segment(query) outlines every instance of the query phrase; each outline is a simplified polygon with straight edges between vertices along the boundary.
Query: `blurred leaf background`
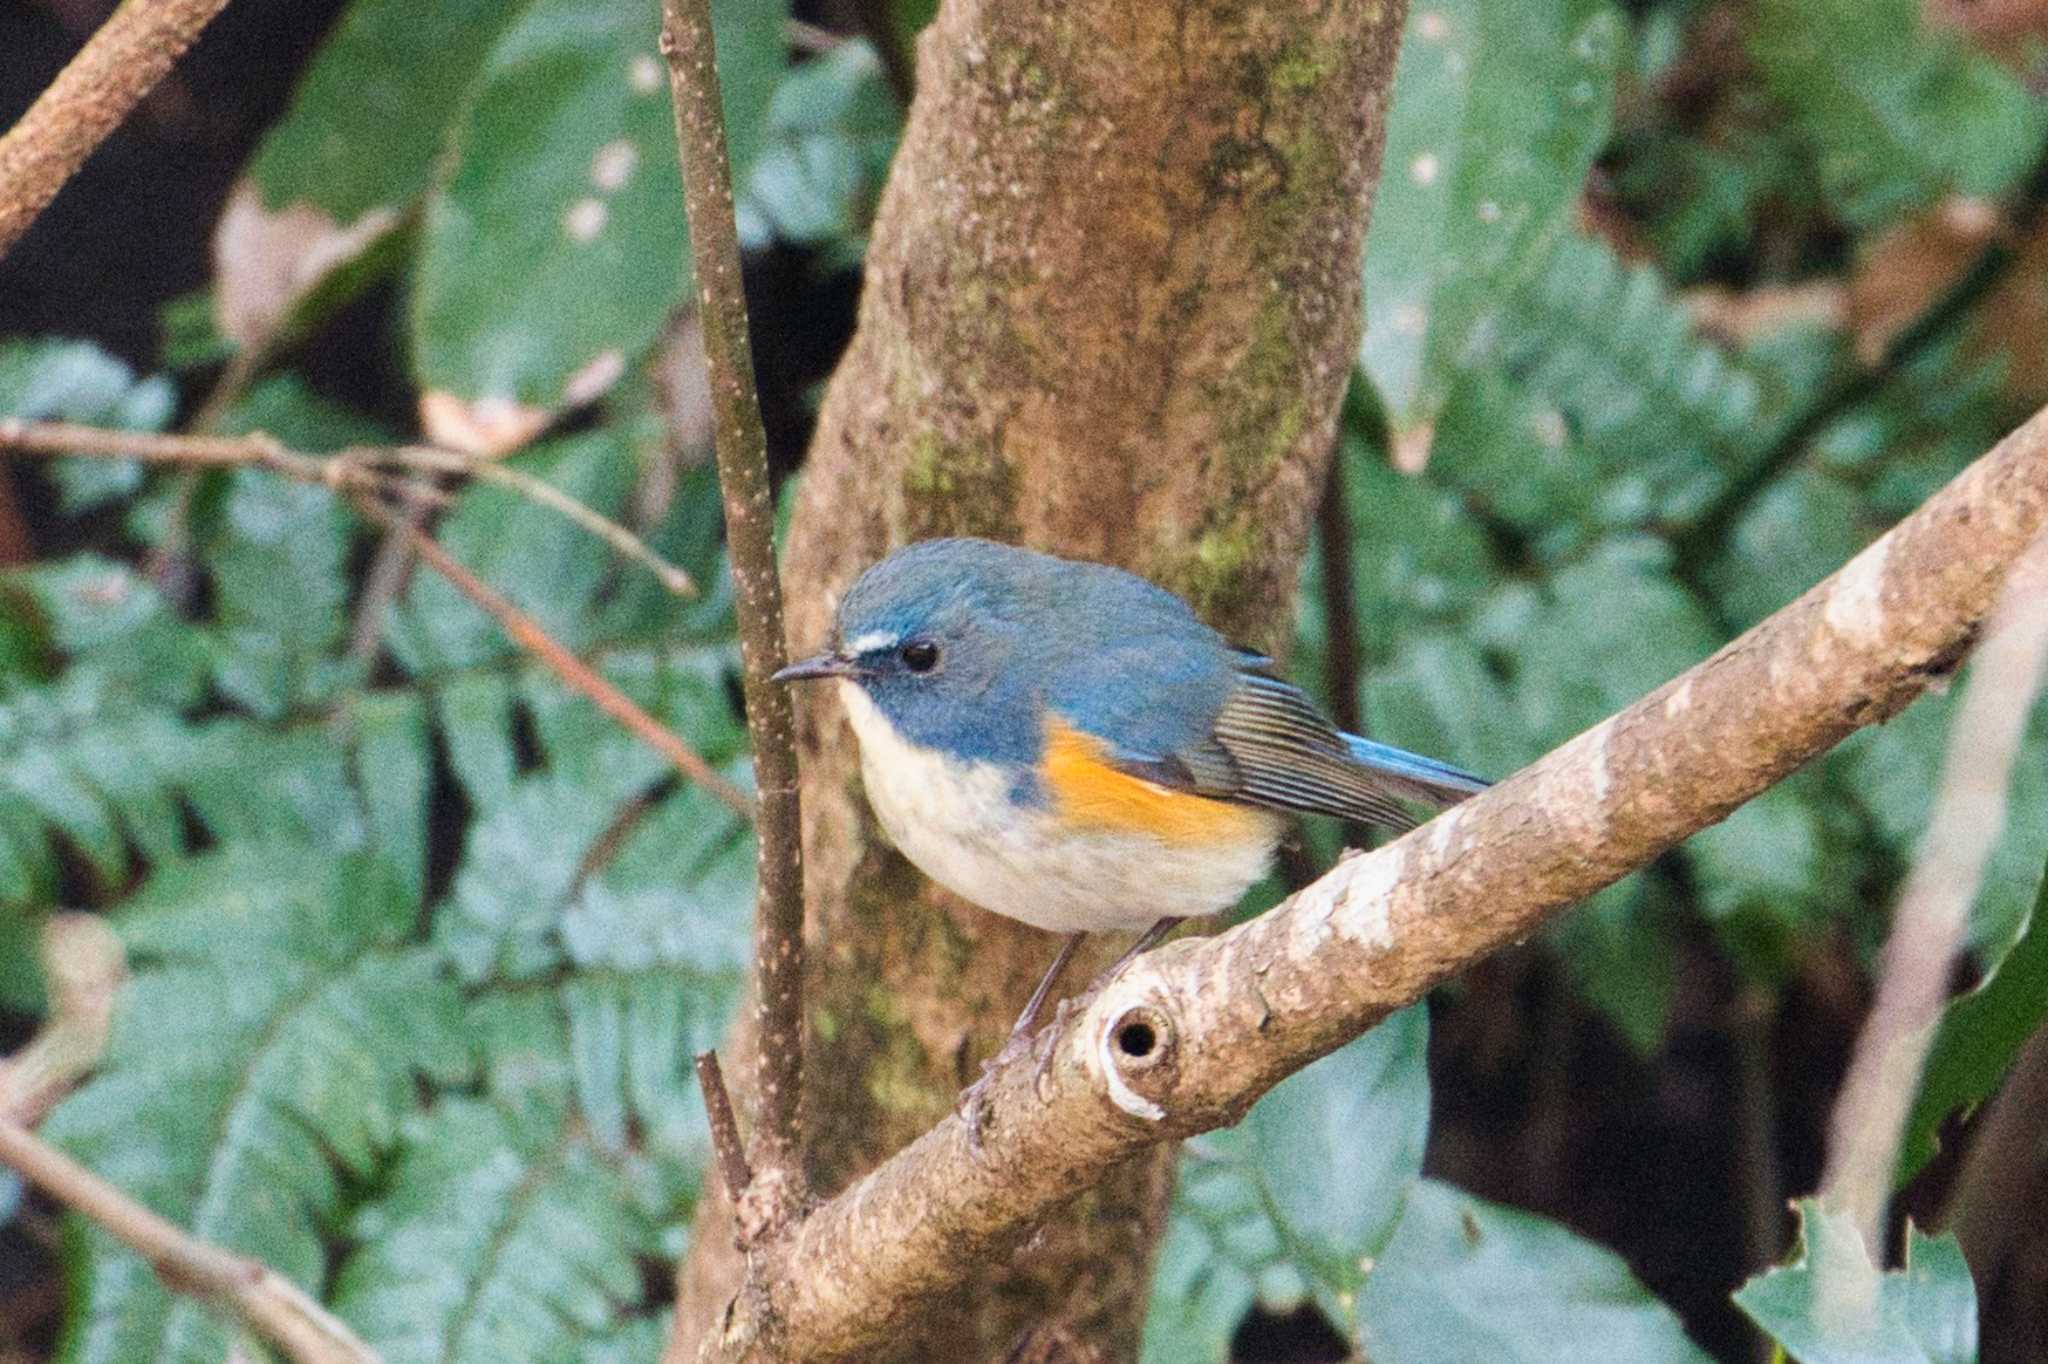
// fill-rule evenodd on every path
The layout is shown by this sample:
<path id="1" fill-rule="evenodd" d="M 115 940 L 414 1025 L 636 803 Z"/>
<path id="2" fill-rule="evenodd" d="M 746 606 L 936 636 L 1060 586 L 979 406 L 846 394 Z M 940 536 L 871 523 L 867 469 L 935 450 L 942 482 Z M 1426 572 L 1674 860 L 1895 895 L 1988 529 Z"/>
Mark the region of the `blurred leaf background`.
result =
<path id="1" fill-rule="evenodd" d="M 747 828 L 524 657 L 438 576 L 397 579 L 375 532 L 329 495 L 251 470 L 202 476 L 72 459 L 5 469 L 0 578 L 0 1043 L 20 1045 L 49 1007 L 35 944 L 60 909 L 106 915 L 130 957 L 109 1054 L 44 1130 L 151 1207 L 308 1285 L 391 1360 L 649 1359 L 702 1173 L 705 1138 L 687 1056 L 721 1036 L 745 961 L 753 875 Z M 1407 25 L 1365 270 L 1367 332 L 1299 608 L 1295 669 L 1354 729 L 1504 775 L 1676 673 L 1825 576 L 2048 397 L 2048 117 L 2037 0 L 1416 0 Z M 638 530 L 705 588 L 682 602 L 558 516 L 495 486 L 470 489 L 437 527 L 441 543 L 718 764 L 746 780 L 734 644 L 654 9 L 552 0 L 235 7 L 0 268 L 0 414 L 152 429 L 264 430 L 308 452 L 427 436 L 492 454 Z M 1800 1324 L 1829 1217 L 1786 1204 L 1817 1181 L 1826 1114 L 1868 995 L 1874 952 L 1931 800 L 1951 705 L 1932 696 L 1271 1094 L 1238 1129 L 1191 1142 L 1155 1279 L 1147 1361 L 1727 1359 L 1835 1357 Z M 900 129 L 920 5 L 715 3 L 775 472 L 797 479 L 816 388 L 847 339 L 869 220 Z M 1970 968 L 1938 1036 L 1901 1171 L 1905 1212 L 1998 1253 L 1965 1269 L 1955 1238 L 1914 1235 L 1912 1265 L 1882 1279 L 1890 1335 L 1850 1358 L 2048 1360 L 2048 1228 L 2001 1225 L 2048 1184 L 2040 1161 L 1987 1188 L 1970 1115 L 2004 1082 L 2048 1008 L 2048 932 L 2034 906 L 2048 849 L 2048 742 L 2037 723 L 2017 771 L 2011 824 L 1972 917 Z M 139 1260 L 0 1177 L 0 1359 L 115 1364 L 262 1356 L 223 1319 L 167 1292 Z M 25 108 L 98 12 L 53 0 L 0 11 L 0 113 Z M 1310 827 L 1290 861 L 1298 875 L 1335 855 L 1337 831 Z"/>

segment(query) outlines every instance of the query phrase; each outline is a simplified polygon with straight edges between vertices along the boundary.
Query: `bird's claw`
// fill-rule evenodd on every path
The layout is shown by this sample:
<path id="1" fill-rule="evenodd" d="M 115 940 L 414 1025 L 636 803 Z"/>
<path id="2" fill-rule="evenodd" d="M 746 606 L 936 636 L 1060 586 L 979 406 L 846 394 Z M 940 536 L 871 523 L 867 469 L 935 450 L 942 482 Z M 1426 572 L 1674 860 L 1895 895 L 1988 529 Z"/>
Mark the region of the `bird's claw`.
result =
<path id="1" fill-rule="evenodd" d="M 1033 1032 L 1013 1032 L 996 1054 L 981 1063 L 981 1075 L 960 1094 L 954 1106 L 965 1128 L 970 1153 L 978 1160 L 982 1157 L 982 1133 L 987 1111 L 988 1091 L 995 1072 L 1029 1055 L 1036 1057 L 1032 1087 L 1043 1099 L 1043 1086 L 1050 1073 L 1052 1061 L 1057 1052 L 1056 1044 L 1068 1017 L 1071 1001 L 1063 999 L 1057 1004 L 1052 1020 Z"/>

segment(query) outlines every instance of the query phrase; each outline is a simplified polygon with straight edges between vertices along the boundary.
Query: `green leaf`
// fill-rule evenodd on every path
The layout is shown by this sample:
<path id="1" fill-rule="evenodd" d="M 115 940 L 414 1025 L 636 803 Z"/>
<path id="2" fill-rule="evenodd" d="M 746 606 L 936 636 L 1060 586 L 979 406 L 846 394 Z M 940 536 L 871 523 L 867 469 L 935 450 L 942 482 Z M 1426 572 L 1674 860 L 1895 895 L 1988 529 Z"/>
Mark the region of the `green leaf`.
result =
<path id="1" fill-rule="evenodd" d="M 370 828 L 372 850 L 417 905 L 424 897 L 432 755 L 423 697 L 413 692 L 384 692 L 358 696 L 353 704 L 356 781 Z"/>
<path id="2" fill-rule="evenodd" d="M 100 1174 L 201 1238 L 258 1259 L 315 1291 L 326 1273 L 323 1231 L 342 1207 L 342 1180 L 367 1178 L 417 1104 L 415 1075 L 454 1081 L 470 1066 L 454 989 L 430 955 L 403 946 L 414 913 L 406 899 L 373 865 L 296 844 L 241 842 L 158 873 L 123 911 L 119 922 L 135 973 L 123 990 L 108 1058 L 98 1075 L 57 1109 L 45 1130 Z M 218 1362 L 227 1353 L 228 1327 L 198 1302 L 169 1293 L 144 1261 L 97 1230 L 87 1231 L 75 1281 L 79 1293 L 60 1356 L 71 1364 Z"/>
<path id="3" fill-rule="evenodd" d="M 1491 552 L 1480 531 L 1455 494 L 1426 479 L 1396 471 L 1366 442 L 1349 433 L 1339 457 L 1346 459 L 1345 490 L 1353 526 L 1353 590 L 1358 606 L 1362 644 L 1373 656 L 1386 657 L 1409 631 L 1441 623 L 1473 608 L 1493 585 L 1496 577 Z"/>
<path id="4" fill-rule="evenodd" d="M 1953 1233 L 1930 1239 L 1909 1226 L 1906 1268 L 1880 1274 L 1849 1214 L 1828 1211 L 1818 1199 L 1797 1202 L 1802 1231 L 1792 1262 L 1754 1277 L 1733 1294 L 1735 1303 L 1800 1364 L 1973 1364 L 1977 1358 L 1977 1317 L 1974 1285 Z"/>
<path id="5" fill-rule="evenodd" d="M 2036 156 L 2048 127 L 2048 106 L 2028 92 L 2019 78 L 1950 27 L 1927 23 L 1916 0 L 1764 0 L 1757 6 L 1749 49 L 1768 85 L 1811 147 L 1823 189 L 1843 218 L 1856 227 L 1873 227 L 1949 193 L 1996 195 L 2012 185 Z"/>
<path id="6" fill-rule="evenodd" d="M 615 1332 L 644 1296 L 636 1256 L 655 1253 L 651 1226 L 635 1208 L 621 1177 L 560 1119 L 544 1125 L 487 1102 L 451 1097 L 408 1125 L 403 1152 L 382 1197 L 356 1214 L 351 1229 L 362 1244 L 341 1269 L 334 1291 L 334 1308 L 388 1364 L 498 1364 L 502 1360 L 576 1360 L 584 1347 Z"/>
<path id="7" fill-rule="evenodd" d="M 1531 741 L 1546 751 L 1635 700 L 1706 657 L 1720 642 L 1719 634 L 1691 596 L 1669 578 L 1668 553 L 1658 542 L 1632 537 L 1609 540 L 1584 559 L 1550 577 L 1543 601 L 1530 617 L 1509 627 L 1495 626 L 1502 646 L 1515 650 L 1517 702 Z"/>
<path id="8" fill-rule="evenodd" d="M 1986 977 L 1975 989 L 1948 1004 L 1936 1028 L 1915 1103 L 1904 1134 L 1898 1180 L 1902 1184 L 1913 1177 L 1937 1151 L 1939 1128 L 1951 1114 L 1970 1110 L 1994 1093 L 2013 1059 L 2048 1014 L 2048 877 L 2044 877 L 2040 894 L 2012 947 L 1988 964 Z"/>
<path id="9" fill-rule="evenodd" d="M 1398 746 L 1442 757 L 1446 761 L 1486 776 L 1502 777 L 1542 754 L 1516 719 L 1509 692 L 1470 640 L 1448 632 L 1409 634 L 1390 661 L 1374 667 L 1362 685 L 1363 709 L 1371 735 Z"/>
<path id="10" fill-rule="evenodd" d="M 1591 511 L 1599 524 L 1613 526 L 1688 519 L 1706 507 L 1734 472 L 1745 469 L 1777 420 L 1773 399 L 1745 362 L 1697 336 L 1693 316 L 1652 266 L 1626 266 L 1605 242 L 1573 234 L 1565 238 L 1539 272 L 1507 303 L 1492 360 L 1560 422 L 1580 461 L 1590 462 Z"/>
<path id="11" fill-rule="evenodd" d="M 407 0 L 353 0 L 295 87 L 288 113 L 270 129 L 247 169 L 267 209 L 280 210 L 299 203 L 318 209 L 339 228 L 379 209 L 396 216 L 424 191 L 470 77 L 514 7 L 505 0 L 465 0 L 422 6 Z"/>
<path id="12" fill-rule="evenodd" d="M 318 727 L 275 729 L 235 716 L 211 721 L 178 736 L 168 752 L 150 755 L 177 783 L 207 830 L 224 843 L 274 839 L 310 844 L 339 854 L 365 851 L 369 840 L 361 804 L 348 776 L 346 752 Z"/>
<path id="13" fill-rule="evenodd" d="M 276 720 L 296 706 L 318 704 L 330 697 L 339 680 L 338 661 L 330 658 L 346 634 L 347 558 L 350 546 L 349 522 L 327 489 L 285 480 L 263 470 L 241 469 L 230 474 L 220 530 L 202 549 L 216 591 L 216 680 L 222 691 L 256 715 Z"/>
<path id="14" fill-rule="evenodd" d="M 1366 1282 L 1359 1308 L 1362 1348 L 1376 1364 L 1529 1364 L 1599 1360 L 1707 1364 L 1709 1357 L 1686 1337 L 1675 1315 L 1644 1289 L 1618 1257 L 1547 1219 L 1494 1204 L 1437 1181 L 1423 1180 L 1412 1191 L 1400 1225 Z"/>
<path id="15" fill-rule="evenodd" d="M 481 670 L 454 676 L 432 690 L 436 722 L 456 778 L 471 805 L 479 812 L 489 811 L 511 793 L 519 769 L 513 734 L 514 708 L 511 679 L 499 670 Z"/>
<path id="16" fill-rule="evenodd" d="M 1635 874 L 1587 898 L 1546 935 L 1581 996 L 1602 1011 L 1641 1058 L 1652 1058 L 1663 1046 L 1677 984 L 1677 965 L 1680 948 L 1676 908 L 1658 880 Z"/>
<path id="17" fill-rule="evenodd" d="M 41 340 L 0 342 L 0 415 L 31 421 L 59 420 L 138 431 L 158 431 L 168 423 L 176 404 L 175 389 L 161 376 L 138 381 L 130 367 L 88 342 Z M 59 486 L 63 510 L 76 514 L 126 495 L 141 487 L 142 469 L 136 461 L 93 457 L 62 457 L 51 462 L 51 471 Z"/>
<path id="18" fill-rule="evenodd" d="M 601 395 L 653 341 L 682 296 L 689 275 L 679 172 L 665 67 L 657 53 L 658 6 L 653 2 L 591 6 L 579 0 L 532 0 L 496 40 L 474 85 L 427 209 L 414 292 L 411 326 L 416 380 L 430 397 L 455 400 L 480 416 L 512 405 L 546 414 Z M 783 68 L 785 4 L 718 0 L 712 8 L 735 181 L 742 184 L 755 154 L 773 85 Z"/>
<path id="19" fill-rule="evenodd" d="M 281 332 L 308 330 L 398 263 L 400 230 L 423 192 L 468 84 L 492 39 L 513 10 L 506 0 L 466 0 L 423 7 L 400 0 L 355 0 L 348 8 L 300 80 L 287 115 L 269 131 L 228 203 L 215 233 L 216 286 L 212 300 L 222 332 L 245 347 L 274 343 Z"/>
<path id="20" fill-rule="evenodd" d="M 1868 526 L 1860 498 L 1846 483 L 1815 470 L 1798 468 L 1762 490 L 1738 520 L 1726 545 L 1704 568 L 1703 576 L 1727 620 L 1737 629 L 1745 629 L 1784 606 L 1852 558 L 1882 526 Z"/>
<path id="21" fill-rule="evenodd" d="M 20 902 L 29 898 L 27 894 L 11 895 L 5 882 L 0 882 L 0 1008 L 40 1016 L 45 1006 L 45 988 L 38 962 L 42 916 L 26 909 Z M 0 833 L 0 862 L 10 855 L 5 849 L 5 835 Z M 0 1225 L 4 1225 L 6 1218 L 0 1215 Z"/>
<path id="22" fill-rule="evenodd" d="M 1426 440 L 1452 380 L 1506 293 L 1543 262 L 1607 133 L 1623 25 L 1604 0 L 1547 0 L 1519 5 L 1447 0 L 1411 10 L 1388 114 L 1384 175 L 1376 192 L 1364 268 L 1366 331 L 1362 359 L 1390 412 L 1398 449 Z"/>
<path id="23" fill-rule="evenodd" d="M 1349 1322 L 1371 1263 L 1392 1236 L 1420 1170 L 1428 1119 L 1427 1006 L 1416 1005 L 1397 1013 L 1360 1039 L 1283 1082 L 1258 1103 L 1241 1129 L 1209 1134 L 1188 1148 L 1154 1279 L 1141 1356 L 1146 1364 L 1185 1364 L 1226 1358 L 1230 1338 L 1253 1299 L 1288 1308 L 1310 1297 L 1335 1321 Z"/>
<path id="24" fill-rule="evenodd" d="M 487 810 L 468 830 L 463 859 L 449 899 L 434 915 L 435 941 L 465 981 L 532 979 L 555 966 L 562 956 L 554 928 L 578 881 L 584 859 L 614 819 L 614 804 L 562 777 L 539 774 L 516 783 L 505 800 Z"/>
<path id="25" fill-rule="evenodd" d="M 791 67 L 777 86 L 768 113 L 763 146 L 738 205 L 743 239 L 763 245 L 772 237 L 795 243 L 834 243 L 857 252 L 865 237 L 903 126 L 903 114 L 874 51 L 865 39 L 844 42 L 821 56 Z"/>

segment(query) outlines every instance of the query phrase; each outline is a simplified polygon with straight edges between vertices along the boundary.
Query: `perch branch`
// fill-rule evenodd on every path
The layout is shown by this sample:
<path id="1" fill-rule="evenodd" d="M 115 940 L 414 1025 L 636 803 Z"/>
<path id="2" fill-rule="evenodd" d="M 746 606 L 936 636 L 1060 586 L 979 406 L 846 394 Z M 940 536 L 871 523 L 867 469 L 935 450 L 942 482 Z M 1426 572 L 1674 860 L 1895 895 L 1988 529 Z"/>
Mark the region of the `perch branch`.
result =
<path id="1" fill-rule="evenodd" d="M 10 249 L 73 174 L 168 71 L 228 0 L 125 0 L 0 142 L 0 258 Z"/>
<path id="2" fill-rule="evenodd" d="M 786 689 L 769 680 L 786 662 L 780 583 L 773 538 L 774 508 L 766 462 L 765 436 L 754 380 L 709 0 L 663 0 L 660 48 L 668 64 L 713 412 L 713 438 L 733 573 L 748 726 L 756 768 L 758 897 L 755 930 L 753 999 L 756 1012 L 754 1162 L 769 1227 L 785 1221 L 806 1199 L 800 1114 L 803 1045 L 803 904 L 797 768 L 791 702 Z"/>
<path id="3" fill-rule="evenodd" d="M 1179 941 L 1143 957 L 1076 1010 L 1040 1080 L 1032 1060 L 995 1070 L 978 1156 L 952 1116 L 804 1219 L 786 1239 L 756 1254 L 753 1279 L 699 1349 L 704 1361 L 832 1359 L 873 1345 L 1020 1242 L 1040 1219 L 1144 1147 L 1234 1122 L 1264 1090 L 1490 953 L 1524 939 L 1557 913 L 1719 819 L 1854 731 L 1895 714 L 1965 656 L 2015 560 L 2048 523 L 2048 412 L 2044 410 L 1834 575 L 1697 666 L 1485 793 L 1378 851 L 1349 859 L 1269 913 L 1213 938 Z"/>
<path id="4" fill-rule="evenodd" d="M 1957 710 L 1936 799 L 1912 870 L 1901 893 L 1883 955 L 1877 991 L 1832 1115 L 1828 1158 L 1821 1184 L 1823 1199 L 1854 1217 L 1873 1264 L 1885 1262 L 1884 1227 L 1902 1132 L 1919 1086 L 1919 1080 L 1988 859 L 2005 827 L 2010 777 L 2048 658 L 2048 537 L 2043 537 L 2014 565 L 1976 656 L 1969 685 Z"/>
<path id="5" fill-rule="evenodd" d="M 0 1115 L 0 1161 L 54 1198 L 87 1217 L 144 1258 L 173 1290 L 222 1304 L 234 1312 L 247 1326 L 298 1364 L 380 1364 L 380 1357 L 307 1293 L 269 1267 L 196 1238 L 145 1207 L 6 1115 Z"/>

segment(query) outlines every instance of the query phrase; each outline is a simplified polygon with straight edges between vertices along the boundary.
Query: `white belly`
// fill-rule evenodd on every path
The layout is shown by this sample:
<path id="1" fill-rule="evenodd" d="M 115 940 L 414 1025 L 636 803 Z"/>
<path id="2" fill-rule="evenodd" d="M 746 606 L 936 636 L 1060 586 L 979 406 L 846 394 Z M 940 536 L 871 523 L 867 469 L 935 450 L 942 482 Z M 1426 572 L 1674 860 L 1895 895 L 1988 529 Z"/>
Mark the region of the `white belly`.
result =
<path id="1" fill-rule="evenodd" d="M 1112 830 L 1073 830 L 1062 826 L 1052 811 L 1012 805 L 1011 776 L 996 764 L 963 762 L 918 749 L 902 741 L 857 684 L 842 679 L 839 690 L 860 745 L 868 800 L 898 848 L 931 879 L 980 907 L 1055 933 L 1143 929 L 1160 917 L 1184 917 L 1214 913 L 1233 904 L 1266 869 L 1279 831 L 1278 819 L 1256 821 L 1256 836 L 1223 846 L 1174 843 L 1141 834 Z"/>

